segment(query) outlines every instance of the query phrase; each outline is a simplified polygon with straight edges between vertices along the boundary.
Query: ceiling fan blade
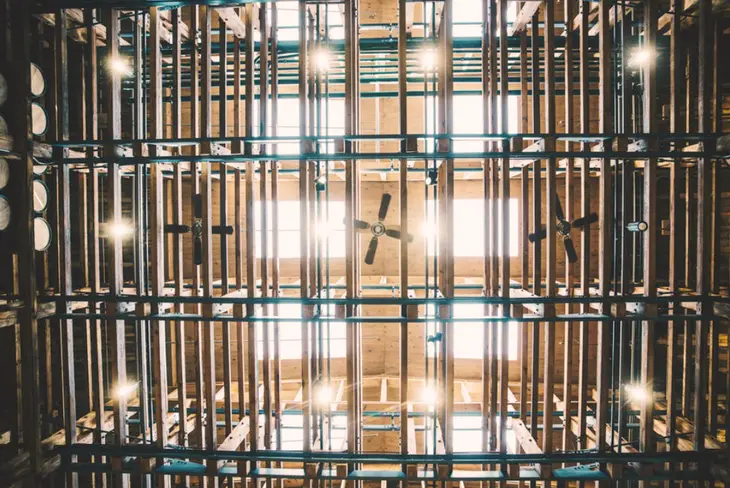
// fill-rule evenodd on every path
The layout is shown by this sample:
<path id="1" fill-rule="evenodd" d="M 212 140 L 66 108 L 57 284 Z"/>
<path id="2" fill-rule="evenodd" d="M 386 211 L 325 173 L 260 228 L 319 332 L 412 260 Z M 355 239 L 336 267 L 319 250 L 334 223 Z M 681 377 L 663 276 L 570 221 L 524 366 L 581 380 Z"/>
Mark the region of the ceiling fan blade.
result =
<path id="1" fill-rule="evenodd" d="M 547 235 L 547 231 L 545 227 L 539 231 L 540 232 L 529 234 L 528 237 L 529 241 L 534 243 L 537 240 L 541 240 L 545 239 Z"/>
<path id="2" fill-rule="evenodd" d="M 555 197 L 556 209 L 556 218 L 561 221 L 565 220 L 563 209 L 561 204 L 560 199 L 556 193 Z"/>
<path id="3" fill-rule="evenodd" d="M 564 238 L 564 245 L 567 257 L 570 263 L 574 263 L 578 261 L 578 258 L 574 244 L 571 238 Z"/>
<path id="4" fill-rule="evenodd" d="M 202 263 L 202 240 L 199 236 L 194 239 L 194 261 L 195 265 L 201 265 Z"/>
<path id="5" fill-rule="evenodd" d="M 390 194 L 384 193 L 382 196 L 378 216 L 378 220 L 382 222 L 386 218 L 390 203 L 392 198 Z"/>
<path id="6" fill-rule="evenodd" d="M 219 225 L 215 225 L 213 226 L 212 227 L 212 232 L 213 234 L 228 235 L 233 235 L 235 229 L 231 226 L 226 226 L 224 227 Z"/>
<path id="7" fill-rule="evenodd" d="M 197 194 L 193 195 L 193 209 L 194 217 L 197 219 L 202 219 L 203 217 L 202 201 L 202 197 L 200 194 Z"/>
<path id="8" fill-rule="evenodd" d="M 385 234 L 390 237 L 396 239 L 402 239 L 402 233 L 399 226 L 393 226 L 386 229 Z M 414 237 L 410 234 L 406 234 L 406 238 L 408 242 L 414 242 Z"/>
<path id="9" fill-rule="evenodd" d="M 597 213 L 593 213 L 586 216 L 582 217 L 575 220 L 572 224 L 573 227 L 579 228 L 583 227 L 592 223 L 598 222 L 599 219 Z"/>
<path id="10" fill-rule="evenodd" d="M 358 229 L 363 229 L 365 230 L 370 228 L 370 226 L 367 222 L 360 220 L 355 219 L 354 221 L 353 219 L 353 226 Z"/>
<path id="11" fill-rule="evenodd" d="M 378 237 L 373 237 L 370 241 L 365 258 L 365 264 L 372 265 L 374 261 L 375 254 L 377 250 L 378 244 Z"/>

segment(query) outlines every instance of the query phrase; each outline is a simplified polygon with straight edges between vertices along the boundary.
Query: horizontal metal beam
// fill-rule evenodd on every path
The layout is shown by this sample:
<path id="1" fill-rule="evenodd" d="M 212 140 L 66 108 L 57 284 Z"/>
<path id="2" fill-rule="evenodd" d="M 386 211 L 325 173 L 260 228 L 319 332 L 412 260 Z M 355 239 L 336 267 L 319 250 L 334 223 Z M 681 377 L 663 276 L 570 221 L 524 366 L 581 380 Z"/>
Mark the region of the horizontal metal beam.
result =
<path id="1" fill-rule="evenodd" d="M 354 454 L 335 452 L 272 451 L 219 451 L 191 448 L 160 448 L 148 445 L 128 445 L 124 446 L 102 445 L 71 445 L 60 450 L 66 454 L 84 456 L 93 455 L 131 457 L 155 457 L 169 459 L 211 459 L 236 461 L 327 463 L 400 464 L 439 464 L 448 465 L 471 464 L 511 464 L 604 463 L 623 464 L 636 462 L 651 463 L 706 461 L 724 459 L 727 455 L 726 450 L 708 450 L 700 453 L 695 451 L 654 453 L 642 452 L 633 453 L 595 452 L 557 452 L 549 454 L 463 453 L 437 455 L 409 454 L 360 453 Z"/>
<path id="2" fill-rule="evenodd" d="M 192 296 L 169 296 L 117 295 L 113 297 L 104 293 L 81 293 L 73 295 L 55 295 L 39 297 L 39 302 L 63 302 L 113 301 L 135 303 L 179 303 L 202 304 L 280 304 L 286 303 L 323 306 L 328 304 L 341 305 L 422 305 L 426 304 L 445 305 L 464 303 L 495 304 L 510 304 L 514 305 L 537 304 L 623 303 L 627 302 L 644 303 L 669 304 L 679 301 L 690 303 L 730 303 L 730 297 L 710 295 L 664 296 L 586 296 L 541 296 L 529 297 L 469 296 L 450 298 L 390 298 L 386 297 L 332 298 L 257 297 L 223 296 L 218 297 Z"/>

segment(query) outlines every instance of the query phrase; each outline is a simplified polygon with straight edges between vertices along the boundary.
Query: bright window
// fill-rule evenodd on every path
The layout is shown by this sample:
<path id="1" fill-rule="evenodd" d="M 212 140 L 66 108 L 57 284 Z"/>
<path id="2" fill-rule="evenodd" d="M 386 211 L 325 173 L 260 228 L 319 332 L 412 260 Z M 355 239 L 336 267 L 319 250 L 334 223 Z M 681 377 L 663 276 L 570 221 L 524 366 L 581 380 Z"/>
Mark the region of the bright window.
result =
<path id="1" fill-rule="evenodd" d="M 460 0 L 453 3 L 453 18 L 454 26 L 453 33 L 454 37 L 481 37 L 483 17 L 482 12 L 482 0 Z M 517 2 L 508 2 L 507 15 L 508 24 L 514 22 L 517 14 L 517 8 L 521 5 Z"/>
<path id="2" fill-rule="evenodd" d="M 278 11 L 277 14 L 277 22 L 278 26 L 277 39 L 283 41 L 291 41 L 298 40 L 298 2 L 276 2 L 274 4 Z"/>
<path id="3" fill-rule="evenodd" d="M 453 418 L 453 438 L 454 452 L 470 453 L 477 452 L 482 452 L 483 440 L 482 442 L 483 420 L 482 416 L 472 415 L 455 415 Z M 429 430 L 426 436 L 427 449 L 427 453 L 434 453 L 433 440 L 433 419 L 430 417 L 425 417 Z M 512 430 L 508 428 L 507 435 L 508 452 L 516 452 L 517 441 Z M 501 419 L 497 418 L 497 426 Z"/>
<path id="4" fill-rule="evenodd" d="M 301 305 L 294 303 L 284 303 L 279 304 L 277 316 L 282 318 L 279 325 L 280 359 L 298 359 L 302 357 L 301 328 L 301 321 L 288 319 L 301 319 L 302 313 Z M 323 354 L 327 354 L 329 345 L 329 354 L 331 358 L 345 357 L 345 345 L 346 333 L 345 322 L 322 322 L 323 344 Z M 259 340 L 257 353 L 259 358 L 263 358 L 263 327 L 273 328 L 273 322 L 257 323 Z M 270 342 L 269 355 L 273 358 L 274 351 L 273 338 L 273 333 L 271 329 L 269 334 Z M 273 315 L 273 307 L 269 310 Z"/>
<path id="5" fill-rule="evenodd" d="M 328 128 L 326 132 L 328 136 L 341 136 L 345 135 L 345 108 L 344 99 L 328 99 L 322 102 L 326 104 L 325 112 L 327 116 L 326 121 L 323 116 L 322 122 L 323 126 L 326 124 Z M 330 154 L 335 153 L 335 146 L 334 142 L 327 143 L 326 152 Z M 325 133 L 324 128 L 322 133 Z"/>
<path id="6" fill-rule="evenodd" d="M 277 105 L 277 137 L 299 137 L 299 102 L 298 98 L 285 97 L 287 98 L 278 98 Z M 323 104 L 323 113 L 321 117 L 322 125 L 322 135 L 335 136 L 341 136 L 345 134 L 345 108 L 344 99 L 324 99 Z M 298 155 L 300 151 L 300 142 L 281 142 L 276 145 L 276 155 Z M 330 153 L 334 152 L 334 143 L 328 143 L 324 150 Z M 273 124 L 272 117 L 269 117 L 268 131 L 271 135 Z M 254 115 L 254 119 L 258 119 L 258 103 Z M 269 114 L 271 114 L 271 99 L 269 102 Z"/>
<path id="7" fill-rule="evenodd" d="M 453 37 L 481 37 L 482 33 L 482 0 L 460 0 L 453 3 L 453 21 L 454 25 L 453 32 Z"/>
<path id="8" fill-rule="evenodd" d="M 454 199 L 454 211 L 453 232 L 455 237 L 454 242 L 454 257 L 475 257 L 484 256 L 484 202 L 480 199 Z M 518 252 L 519 229 L 518 222 L 518 204 L 517 199 L 509 199 L 509 256 L 517 256 Z M 427 237 L 429 255 L 434 255 L 434 249 L 437 244 L 434 237 L 438 228 L 437 221 L 434 217 L 433 201 L 428 201 L 427 206 L 427 220 L 424 226 L 424 233 Z M 499 219 L 498 224 L 498 243 L 502 238 L 502 230 L 501 213 L 498 208 Z M 501 202 L 498 202 L 498 207 L 501 207 Z"/>
<path id="9" fill-rule="evenodd" d="M 458 95 L 453 97 L 454 129 L 454 134 L 484 134 L 483 105 L 483 99 L 481 95 Z M 508 113 L 510 114 L 508 122 L 508 133 L 514 134 L 518 133 L 520 108 L 518 97 L 511 94 L 508 98 Z M 482 152 L 484 148 L 484 141 L 473 139 L 454 139 L 453 152 Z M 427 134 L 434 134 L 434 108 L 433 97 L 427 97 L 426 115 L 427 119 Z M 434 148 L 432 140 L 428 140 L 427 149 L 432 152 Z M 498 111 L 498 123 L 501 128 L 501 111 Z M 438 104 L 436 104 L 436 115 L 438 112 Z M 499 96 L 496 102 L 499 106 Z"/>
<path id="10" fill-rule="evenodd" d="M 329 255 L 330 258 L 341 258 L 345 256 L 345 227 L 344 223 L 345 209 L 344 201 L 321 202 L 319 223 L 314 230 L 321 240 L 323 257 Z M 293 200 L 278 201 L 279 258 L 300 258 L 300 210 L 299 201 Z M 254 206 L 254 210 L 256 217 L 256 256 L 261 258 L 261 220 L 260 205 L 257 201 Z M 272 256 L 273 250 L 272 244 L 273 234 L 272 210 L 271 201 L 267 201 L 267 220 L 268 238 L 267 242 L 268 256 Z"/>
<path id="11" fill-rule="evenodd" d="M 277 98 L 277 111 L 278 113 L 276 126 L 277 130 L 277 137 L 299 137 L 299 102 L 297 98 Z M 276 144 L 276 149 L 275 153 L 279 155 L 298 155 L 300 146 L 299 142 L 283 142 Z M 271 102 L 269 98 L 268 103 L 268 132 L 272 135 L 273 122 Z M 260 102 L 254 105 L 254 120 L 258 120 Z M 261 135 L 257 125 L 255 128 L 256 135 Z"/>
<path id="12" fill-rule="evenodd" d="M 463 359 L 483 359 L 485 340 L 484 331 L 484 321 L 458 321 L 453 323 L 455 336 L 454 349 L 455 357 Z M 454 318 L 468 319 L 485 316 L 483 305 L 478 303 L 463 303 L 453 305 L 453 312 Z M 508 338 L 508 360 L 517 360 L 518 346 L 519 325 L 515 322 L 510 322 L 507 328 Z M 427 337 L 435 336 L 436 323 L 430 320 L 427 324 Z M 497 327 L 498 333 L 498 352 L 501 356 L 501 327 Z M 428 342 L 429 355 L 433 355 L 435 342 Z M 433 317 L 434 307 L 430 304 L 427 308 L 431 317 Z"/>
<path id="13" fill-rule="evenodd" d="M 294 41 L 298 40 L 298 3 L 293 1 L 289 2 L 284 2 L 278 1 L 274 4 L 278 10 L 278 40 L 289 41 Z M 342 15 L 340 14 L 338 5 L 329 5 L 327 13 L 326 21 L 329 27 L 329 35 L 330 39 L 344 39 L 344 28 L 342 24 Z M 324 13 L 322 13 L 320 19 L 320 23 L 324 24 L 325 20 Z"/>
<path id="14" fill-rule="evenodd" d="M 282 450 L 290 450 L 301 451 L 303 447 L 303 416 L 300 414 L 285 414 L 281 416 L 282 426 L 281 432 L 282 434 Z M 347 418 L 345 415 L 332 415 L 332 430 L 330 440 L 331 447 L 336 450 L 342 446 L 346 436 Z M 328 449 L 330 446 L 326 443 L 323 448 Z"/>

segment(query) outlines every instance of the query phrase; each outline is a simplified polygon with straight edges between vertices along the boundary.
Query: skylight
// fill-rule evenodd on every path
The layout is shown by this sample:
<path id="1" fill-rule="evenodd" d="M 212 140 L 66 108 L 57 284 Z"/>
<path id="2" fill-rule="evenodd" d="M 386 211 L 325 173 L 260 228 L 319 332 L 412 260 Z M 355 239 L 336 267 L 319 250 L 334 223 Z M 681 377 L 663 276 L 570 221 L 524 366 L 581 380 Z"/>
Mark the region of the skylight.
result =
<path id="1" fill-rule="evenodd" d="M 484 333 L 484 322 L 480 321 L 469 322 L 465 321 L 456 321 L 454 325 L 454 352 L 456 358 L 467 359 L 483 359 L 485 340 Z M 462 319 L 481 317 L 485 315 L 483 305 L 478 303 L 462 303 L 453 306 L 454 318 L 464 318 Z M 510 322 L 507 328 L 508 338 L 508 359 L 512 361 L 516 360 L 518 356 L 519 325 L 515 322 Z M 437 324 L 430 320 L 427 324 L 427 336 L 434 336 Z M 498 354 L 501 354 L 501 327 L 498 327 Z M 428 347 L 429 355 L 433 355 L 434 342 L 429 342 Z M 429 305 L 429 315 L 433 316 L 434 307 Z"/>
<path id="2" fill-rule="evenodd" d="M 344 200 L 332 200 L 327 203 L 322 201 L 320 209 L 322 214 L 321 222 L 315 229 L 316 234 L 322 241 L 322 257 L 339 258 L 345 257 L 345 227 L 344 223 L 345 209 Z M 283 200 L 278 202 L 279 258 L 300 258 L 300 208 L 298 200 Z M 267 225 L 268 231 L 267 246 L 268 250 L 267 254 L 270 258 L 273 253 L 273 226 L 271 201 L 267 201 Z M 254 207 L 256 218 L 256 256 L 261 258 L 261 223 L 260 202 L 256 201 Z"/>
<path id="3" fill-rule="evenodd" d="M 483 426 L 483 417 L 479 415 L 455 415 L 453 418 L 453 442 L 454 452 L 470 453 L 479 452 L 483 452 L 483 442 L 482 438 Z M 428 434 L 425 436 L 427 453 L 434 453 L 433 440 L 433 429 L 432 418 L 424 417 L 429 429 Z M 508 428 L 507 435 L 508 452 L 517 452 L 517 441 L 513 431 Z M 496 418 L 498 427 L 500 419 Z"/>
<path id="4" fill-rule="evenodd" d="M 278 306 L 277 316 L 283 319 L 279 322 L 280 356 L 281 360 L 292 359 L 298 359 L 302 358 L 301 321 L 285 319 L 297 319 L 302 317 L 301 305 L 294 303 L 283 303 Z M 345 322 L 323 322 L 322 328 L 323 338 L 323 355 L 333 358 L 345 357 L 345 345 L 346 333 Z M 260 360 L 263 356 L 263 327 L 273 327 L 273 322 L 257 323 L 259 339 L 257 353 Z M 269 352 L 271 359 L 274 355 L 273 332 L 271 330 L 269 336 L 271 340 Z M 273 314 L 273 308 L 269 310 Z"/>
<path id="5" fill-rule="evenodd" d="M 453 97 L 454 133 L 465 135 L 472 134 L 476 135 L 485 133 L 483 113 L 483 95 L 457 95 Z M 518 96 L 510 95 L 507 102 L 509 115 L 508 126 L 508 133 L 514 134 L 519 132 L 519 118 L 520 108 Z M 484 142 L 476 139 L 461 139 L 455 138 L 453 148 L 454 152 L 482 152 L 484 148 Z M 438 111 L 434 109 L 433 97 L 427 97 L 426 110 L 427 134 L 434 134 L 434 118 Z M 429 151 L 433 150 L 433 141 L 429 139 L 427 147 Z M 499 127 L 501 127 L 501 110 L 497 114 Z M 499 106 L 499 96 L 496 102 Z"/>
<path id="6" fill-rule="evenodd" d="M 453 224 L 454 238 L 454 257 L 479 257 L 484 256 L 485 249 L 484 244 L 484 201 L 479 199 L 454 199 L 454 219 Z M 509 199 L 509 256 L 518 256 L 519 246 L 518 205 L 517 199 Z M 437 244 L 435 238 L 437 227 L 437 220 L 434 216 L 432 201 L 427 206 L 427 219 L 424 225 L 423 232 L 427 237 L 429 255 L 434 255 L 434 248 Z M 502 226 L 500 217 L 498 224 L 498 243 L 502 238 Z M 498 214 L 501 218 L 501 213 L 498 208 Z M 501 208 L 501 201 L 497 205 Z"/>

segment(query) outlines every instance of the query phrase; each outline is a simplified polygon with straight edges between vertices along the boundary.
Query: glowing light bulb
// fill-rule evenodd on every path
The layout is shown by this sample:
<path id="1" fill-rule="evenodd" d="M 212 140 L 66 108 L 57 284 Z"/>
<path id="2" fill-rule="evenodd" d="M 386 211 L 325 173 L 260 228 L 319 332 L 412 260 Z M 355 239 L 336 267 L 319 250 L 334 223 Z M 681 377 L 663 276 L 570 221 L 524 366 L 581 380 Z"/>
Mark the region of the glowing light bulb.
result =
<path id="1" fill-rule="evenodd" d="M 424 222 L 421 229 L 423 235 L 430 239 L 436 237 L 438 228 L 436 223 L 432 219 L 428 219 L 428 221 Z"/>
<path id="2" fill-rule="evenodd" d="M 134 228 L 130 225 L 124 222 L 116 222 L 109 224 L 108 229 L 107 229 L 109 237 L 116 239 L 122 239 L 128 237 L 134 233 Z"/>
<path id="3" fill-rule="evenodd" d="M 317 405 L 323 408 L 330 408 L 332 404 L 332 391 L 331 387 L 322 385 L 318 390 L 315 396 L 315 400 Z"/>
<path id="4" fill-rule="evenodd" d="M 136 391 L 138 384 L 138 382 L 129 382 L 127 383 L 119 384 L 114 388 L 113 393 L 113 397 L 120 400 L 129 398 L 130 395 Z"/>
<path id="5" fill-rule="evenodd" d="M 437 396 L 436 392 L 433 387 L 429 386 L 423 389 L 422 394 L 422 401 L 428 406 L 429 410 L 433 410 L 435 408 L 437 401 Z"/>
<path id="6" fill-rule="evenodd" d="M 126 59 L 118 57 L 114 57 L 109 60 L 108 65 L 108 69 L 112 72 L 124 76 L 131 76 L 132 72 L 130 67 Z"/>
<path id="7" fill-rule="evenodd" d="M 320 72 L 325 72 L 329 70 L 331 62 L 331 56 L 328 50 L 321 49 L 314 52 L 314 65 L 316 70 Z"/>
<path id="8" fill-rule="evenodd" d="M 642 67 L 646 65 L 654 59 L 655 55 L 654 50 L 648 47 L 641 47 L 643 48 L 638 48 L 633 51 L 628 61 L 628 66 L 638 67 Z"/>
<path id="9" fill-rule="evenodd" d="M 435 49 L 425 49 L 421 54 L 421 63 L 423 67 L 424 71 L 434 71 L 436 67 L 436 63 L 437 57 Z"/>
<path id="10" fill-rule="evenodd" d="M 627 384 L 624 388 L 628 396 L 629 400 L 643 405 L 650 400 L 650 394 L 646 388 L 642 385 L 636 384 Z"/>

